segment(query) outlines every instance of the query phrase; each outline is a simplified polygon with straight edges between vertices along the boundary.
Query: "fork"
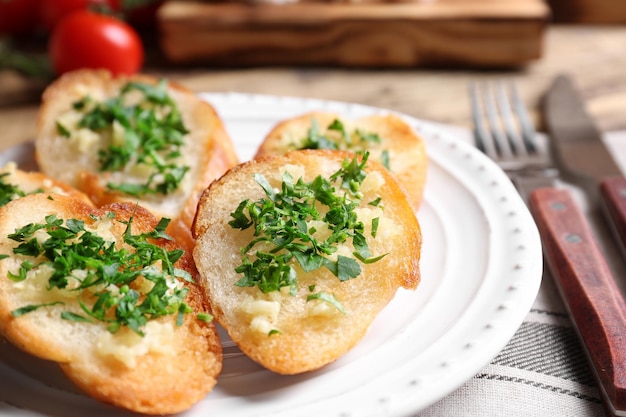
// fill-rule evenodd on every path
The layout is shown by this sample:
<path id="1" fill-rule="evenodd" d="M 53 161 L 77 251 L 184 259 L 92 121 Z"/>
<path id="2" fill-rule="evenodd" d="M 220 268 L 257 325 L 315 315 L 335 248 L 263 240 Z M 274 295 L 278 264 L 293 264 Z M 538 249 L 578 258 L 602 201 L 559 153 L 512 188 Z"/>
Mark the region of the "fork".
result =
<path id="1" fill-rule="evenodd" d="M 535 170 L 542 171 L 552 169 L 547 149 L 540 143 L 527 109 L 522 100 L 515 85 L 512 81 L 497 81 L 491 84 L 487 83 L 471 83 L 469 89 L 474 129 L 475 146 L 499 164 L 503 170 L 513 176 L 517 173 L 529 173 Z M 552 177 L 554 172 L 546 171 L 542 174 L 548 174 Z"/>
<path id="2" fill-rule="evenodd" d="M 469 87 L 470 101 L 472 112 L 474 140 L 476 147 L 482 151 L 499 165 L 508 175 L 519 191 L 523 199 L 528 203 L 528 197 L 534 189 L 545 187 L 553 187 L 558 171 L 553 164 L 548 150 L 544 142 L 540 141 L 525 105 L 520 96 L 515 84 L 511 81 L 500 80 L 492 83 L 471 83 Z"/>
<path id="3" fill-rule="evenodd" d="M 543 245 L 544 256 L 572 320 L 577 329 L 577 333 L 585 350 L 607 409 L 615 409 L 615 404 L 626 407 L 626 354 L 623 333 L 626 328 L 626 304 L 620 294 L 620 290 L 594 236 L 590 225 L 569 191 L 554 186 L 558 173 L 548 152 L 539 142 L 525 107 L 513 83 L 508 82 L 508 91 L 501 80 L 494 85 L 474 83 L 470 85 L 470 99 L 474 124 L 474 138 L 476 146 L 495 161 L 509 176 L 527 202 L 538 227 Z"/>

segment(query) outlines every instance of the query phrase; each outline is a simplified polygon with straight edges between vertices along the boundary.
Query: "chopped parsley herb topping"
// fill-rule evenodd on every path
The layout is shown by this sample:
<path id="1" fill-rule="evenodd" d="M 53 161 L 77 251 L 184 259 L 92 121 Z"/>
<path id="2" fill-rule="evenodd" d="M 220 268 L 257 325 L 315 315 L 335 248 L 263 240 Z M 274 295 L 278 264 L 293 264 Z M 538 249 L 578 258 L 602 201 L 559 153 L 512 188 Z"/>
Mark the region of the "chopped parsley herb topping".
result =
<path id="1" fill-rule="evenodd" d="M 341 281 L 346 281 L 362 274 L 359 261 L 365 264 L 376 262 L 386 255 L 372 256 L 365 233 L 365 224 L 357 218 L 355 209 L 361 204 L 362 194 L 359 189 L 367 174 L 364 169 L 369 155 L 366 151 L 361 161 L 356 156 L 343 162 L 342 167 L 328 179 L 318 175 L 312 182 L 305 182 L 301 177 L 296 182 L 287 171 L 283 175 L 280 191 L 274 190 L 263 175 L 256 174 L 255 179 L 265 192 L 266 197 L 255 201 L 243 200 L 231 215 L 232 219 L 228 224 L 233 228 L 243 230 L 253 227 L 254 239 L 246 246 L 241 249 L 243 263 L 234 270 L 244 276 L 235 284 L 244 287 L 258 287 L 264 294 L 289 286 L 291 296 L 297 293 L 297 278 L 294 261 L 306 272 L 325 267 Z M 323 221 L 331 233 L 324 239 L 315 238 L 316 229 L 308 224 L 313 221 Z M 321 292 L 309 295 L 308 300 L 316 299 L 329 302 L 342 310 L 339 303 L 332 295 Z M 335 255 L 339 246 L 350 242 L 354 249 L 353 256 Z"/>
<path id="2" fill-rule="evenodd" d="M 307 135 L 297 149 L 320 149 L 343 150 L 349 150 L 362 155 L 373 143 L 378 145 L 382 143 L 382 139 L 377 133 L 369 132 L 359 129 L 349 132 L 343 123 L 337 119 L 333 120 L 326 128 L 325 132 L 321 130 L 317 119 L 313 118 L 311 121 L 311 125 L 307 132 Z M 390 167 L 388 150 L 383 150 L 380 161 L 389 171 Z"/>
<path id="3" fill-rule="evenodd" d="M 113 333 L 126 326 L 143 337 L 142 327 L 151 319 L 167 315 L 176 315 L 176 325 L 182 325 L 184 315 L 193 311 L 184 301 L 189 290 L 178 283 L 178 278 L 191 282 L 192 278 L 188 272 L 174 267 L 174 263 L 184 254 L 180 249 L 169 251 L 149 241 L 161 238 L 172 239 L 164 232 L 170 220 L 162 219 L 153 231 L 136 235 L 131 233 L 132 216 L 129 221 L 119 221 L 127 225 L 122 239 L 129 247 L 119 248 L 112 242 L 106 241 L 97 234 L 86 229 L 84 221 L 73 219 L 63 220 L 54 215 L 45 217 L 45 223 L 32 223 L 17 229 L 8 238 L 20 243 L 13 249 L 13 253 L 27 258 L 16 272 L 9 272 L 8 278 L 17 282 L 29 279 L 29 271 L 48 266 L 51 271 L 47 285 L 48 290 L 59 289 L 74 291 L 83 314 L 65 311 L 60 316 L 66 320 L 82 322 L 105 322 L 109 331 Z M 50 303 L 27 305 L 13 311 L 12 316 L 18 317 L 38 309 L 63 303 L 63 301 L 54 301 Z M 200 313 L 197 318 L 203 321 L 211 320 L 210 314 Z M 108 218 L 114 219 L 114 215 L 110 212 Z"/>
<path id="4" fill-rule="evenodd" d="M 169 194 L 178 188 L 189 167 L 175 162 L 181 154 L 184 136 L 188 133 L 176 104 L 167 93 L 166 83 L 163 79 L 157 86 L 135 82 L 130 82 L 123 87 L 119 95 L 102 102 L 96 102 L 88 96 L 74 103 L 73 108 L 83 114 L 77 128 L 86 128 L 111 139 L 99 152 L 100 171 L 115 172 L 124 170 L 136 165 L 148 167 L 150 174 L 144 183 L 109 183 L 108 188 L 133 196 L 142 196 L 148 194 Z M 70 129 L 57 120 L 57 132 L 64 137 L 71 137 Z M 141 94 L 141 99 L 135 104 L 128 104 L 128 94 Z M 118 133 L 120 125 L 123 133 Z"/>
<path id="5" fill-rule="evenodd" d="M 330 294 L 326 292 L 320 292 L 318 293 L 311 294 L 307 296 L 307 301 L 316 300 L 320 300 L 329 303 L 342 313 L 347 315 L 347 313 L 341 304 L 334 295 L 335 294 Z"/>
<path id="6" fill-rule="evenodd" d="M 3 206 L 15 199 L 26 196 L 28 194 L 17 186 L 13 184 L 6 182 L 6 179 L 10 174 L 6 172 L 4 173 L 0 173 L 0 206 Z M 42 191 L 38 189 L 31 193 L 37 193 Z"/>

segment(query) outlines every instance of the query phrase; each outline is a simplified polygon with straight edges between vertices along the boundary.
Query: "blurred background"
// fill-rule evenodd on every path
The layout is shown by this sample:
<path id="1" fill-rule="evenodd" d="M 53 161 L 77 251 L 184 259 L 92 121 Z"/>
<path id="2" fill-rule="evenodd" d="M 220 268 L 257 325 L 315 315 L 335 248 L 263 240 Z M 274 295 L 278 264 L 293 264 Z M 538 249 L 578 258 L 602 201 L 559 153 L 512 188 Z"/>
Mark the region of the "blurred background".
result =
<path id="1" fill-rule="evenodd" d="M 544 127 L 538 111 L 541 96 L 557 73 L 571 74 L 602 130 L 626 130 L 626 2 L 622 0 L 242 0 L 238 1 L 130 0 L 0 0 L 0 140 L 5 145 L 26 141 L 34 134 L 36 114 L 41 92 L 49 82 L 64 71 L 81 66 L 103 66 L 120 73 L 143 72 L 172 79 L 199 93 L 228 91 L 311 97 L 362 103 L 397 110 L 419 118 L 465 127 L 471 126 L 466 88 L 471 80 L 506 77 L 515 78 L 540 130 Z"/>

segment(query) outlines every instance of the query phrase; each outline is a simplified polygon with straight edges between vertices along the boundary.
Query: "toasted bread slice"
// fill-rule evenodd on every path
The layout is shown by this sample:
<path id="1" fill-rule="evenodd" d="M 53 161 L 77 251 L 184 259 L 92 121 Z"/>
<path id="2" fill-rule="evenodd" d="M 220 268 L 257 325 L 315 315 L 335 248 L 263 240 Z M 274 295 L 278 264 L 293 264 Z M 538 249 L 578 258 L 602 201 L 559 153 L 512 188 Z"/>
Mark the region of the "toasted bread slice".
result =
<path id="1" fill-rule="evenodd" d="M 245 354 L 268 369 L 281 374 L 295 374 L 320 368 L 345 354 L 364 336 L 375 317 L 394 296 L 399 287 L 415 289 L 420 281 L 419 263 L 422 233 L 415 215 L 398 183 L 383 166 L 368 161 L 364 171 L 368 174 L 360 185 L 361 200 L 342 188 L 343 179 L 352 184 L 350 176 L 362 171 L 353 169 L 356 156 L 348 152 L 323 150 L 305 150 L 261 157 L 237 166 L 211 185 L 201 197 L 193 231 L 197 239 L 193 255 L 200 274 L 200 282 L 207 294 L 215 317 Z M 363 241 L 347 237 L 344 243 L 340 237 L 343 233 L 354 233 L 351 227 L 338 226 L 332 232 L 333 224 L 341 224 L 343 218 L 359 229 L 368 249 L 363 251 Z M 330 177 L 341 170 L 343 161 L 352 161 L 347 170 L 350 174 L 331 182 Z M 274 288 L 267 284 L 277 279 L 276 271 L 287 265 Z M 328 197 L 326 181 L 336 188 L 332 197 Z M 268 240 L 243 249 L 256 238 Z M 310 196 L 315 194 L 316 199 L 293 197 L 293 193 Z M 330 246 L 317 253 L 313 250 L 312 238 L 318 248 Z M 362 262 L 354 254 L 357 250 L 367 262 Z M 358 205 L 355 210 L 347 208 L 352 204 Z M 294 187 L 300 191 L 286 191 Z"/>
<path id="2" fill-rule="evenodd" d="M 355 152 L 361 152 L 367 150 L 371 153 L 371 159 L 383 164 L 391 171 L 405 191 L 414 210 L 417 211 L 421 203 L 426 179 L 426 173 L 428 161 L 424 141 L 405 120 L 395 114 L 378 114 L 364 117 L 354 120 L 348 120 L 335 113 L 327 112 L 310 112 L 278 123 L 266 136 L 258 150 L 256 156 L 278 153 L 282 154 L 290 150 L 305 149 L 333 148 Z"/>
<path id="3" fill-rule="evenodd" d="M 16 163 L 10 162 L 0 169 L 0 205 L 4 205 L 8 202 L 25 195 L 37 193 L 50 193 L 66 195 L 80 200 L 88 204 L 93 205 L 93 204 L 86 194 L 66 184 L 49 177 L 41 172 L 34 172 L 24 171 L 18 168 Z"/>
<path id="4" fill-rule="evenodd" d="M 190 256 L 183 255 L 175 264 L 177 272 L 160 280 L 154 277 L 161 271 L 167 271 L 163 261 L 157 261 L 134 280 L 126 279 L 114 272 L 122 271 L 129 274 L 142 268 L 144 261 L 138 245 L 125 242 L 128 238 L 157 229 L 157 220 L 145 209 L 130 203 L 117 203 L 97 209 L 70 197 L 59 195 L 32 194 L 12 201 L 0 208 L 0 254 L 5 255 L 0 262 L 0 333 L 16 346 L 35 356 L 57 362 L 69 379 L 88 394 L 99 400 L 134 411 L 149 414 L 167 414 L 183 411 L 202 399 L 211 391 L 221 370 L 221 347 L 214 323 L 199 319 L 207 310 L 206 301 L 197 285 L 180 278 L 184 273 L 196 274 Z M 168 303 L 166 297 L 177 291 L 188 291 L 183 302 L 193 311 L 178 318 L 178 302 Z M 171 253 L 179 247 L 171 240 L 149 237 L 145 242 L 151 244 L 150 248 Z M 47 227 L 32 233 L 32 225 L 48 223 L 54 224 L 52 229 L 59 242 L 52 245 Z M 145 301 L 148 291 L 151 295 L 152 313 L 138 314 L 140 307 L 131 307 Z M 32 253 L 34 239 L 58 255 Z M 96 245 L 97 256 L 83 251 L 93 247 L 99 236 L 107 243 L 103 246 Z M 60 237 L 62 227 L 77 231 L 75 237 Z M 81 257 L 87 258 L 85 265 L 72 263 Z M 156 288 L 170 288 L 164 295 L 159 295 Z M 157 301 L 170 305 L 168 313 Z M 65 265 L 69 265 L 69 276 L 62 272 Z M 82 221 L 87 234 L 76 226 Z M 53 221 L 52 215 L 61 220 L 61 226 Z M 28 241 L 28 252 L 20 251 Z M 129 256 L 122 256 L 121 248 L 129 252 Z M 132 295 L 137 295 L 139 303 L 134 303 Z M 141 323 L 142 317 L 148 317 L 145 324 Z M 31 262 L 32 268 L 26 266 L 25 261 Z M 108 302 L 117 298 L 117 304 Z M 130 298 L 120 298 L 124 293 Z"/>
<path id="5" fill-rule="evenodd" d="M 188 248 L 192 245 L 190 230 L 199 195 L 211 181 L 239 162 L 232 143 L 215 109 L 181 86 L 170 82 L 161 84 L 160 80 L 144 75 L 113 77 L 106 71 L 81 70 L 63 75 L 44 91 L 39 115 L 37 136 L 35 141 L 37 162 L 44 173 L 84 191 L 98 206 L 121 201 L 137 202 L 157 216 L 171 219 L 169 232 Z M 123 94 L 123 110 L 116 113 L 115 119 L 102 103 L 119 97 L 131 81 L 140 85 Z M 151 191 L 144 193 L 136 188 L 146 186 L 151 175 L 156 175 L 150 184 Z M 172 102 L 180 115 L 176 115 Z M 134 112 L 141 108 L 145 113 Z M 175 144 L 179 139 L 183 145 Z"/>

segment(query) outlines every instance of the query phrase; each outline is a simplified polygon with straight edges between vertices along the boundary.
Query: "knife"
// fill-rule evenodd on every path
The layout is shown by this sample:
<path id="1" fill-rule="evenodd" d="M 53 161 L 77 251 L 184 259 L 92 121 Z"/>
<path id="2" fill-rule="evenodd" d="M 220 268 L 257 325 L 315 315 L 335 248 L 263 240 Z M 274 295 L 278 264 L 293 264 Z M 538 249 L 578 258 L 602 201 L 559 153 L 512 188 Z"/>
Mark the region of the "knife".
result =
<path id="1" fill-rule="evenodd" d="M 606 408 L 611 415 L 626 416 L 626 303 L 607 263 L 582 212 L 575 210 L 575 203 L 568 191 L 555 189 L 541 189 L 534 192 L 529 203 L 542 237 L 546 258 L 555 278 L 555 282 L 567 307 L 592 369 Z M 558 167 L 586 190 L 591 202 L 598 205 L 600 200 L 620 193 L 620 171 L 602 141 L 594 125 L 586 123 L 592 120 L 586 115 L 568 77 L 558 76 L 545 98 L 545 117 L 552 144 L 553 155 Z M 619 218 L 622 207 L 614 198 L 607 202 Z M 601 183 L 601 192 L 594 186 Z"/>
<path id="2" fill-rule="evenodd" d="M 583 103 L 570 78 L 561 74 L 555 80 L 546 97 L 546 124 L 549 135 L 553 140 L 553 146 L 555 157 L 562 173 L 587 189 L 592 201 L 599 200 L 612 230 L 626 254 L 626 179 L 602 140 L 602 134 L 586 111 Z"/>
<path id="3" fill-rule="evenodd" d="M 594 378 L 606 409 L 614 416 L 626 416 L 626 304 L 597 243 L 592 230 L 569 190 L 554 188 L 542 188 L 532 192 L 528 203 L 541 235 L 546 260 L 557 287 L 571 318 L 593 373 Z"/>

